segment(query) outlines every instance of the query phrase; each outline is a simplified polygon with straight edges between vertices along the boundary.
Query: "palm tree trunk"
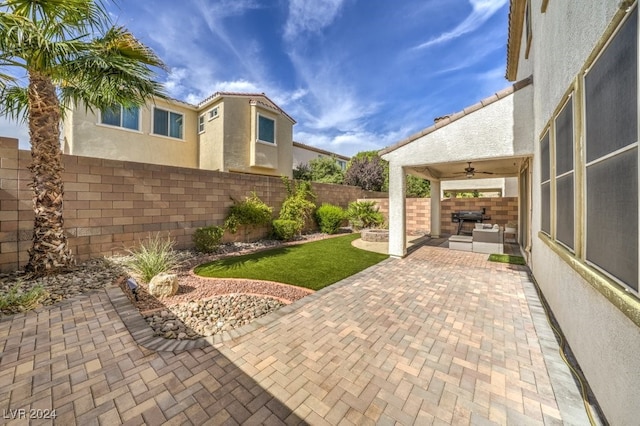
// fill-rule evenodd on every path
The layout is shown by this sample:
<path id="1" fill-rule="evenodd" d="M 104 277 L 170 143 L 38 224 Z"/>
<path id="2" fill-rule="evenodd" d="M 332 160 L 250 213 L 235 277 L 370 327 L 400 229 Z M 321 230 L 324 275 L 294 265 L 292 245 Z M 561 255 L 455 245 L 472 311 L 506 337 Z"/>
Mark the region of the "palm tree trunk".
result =
<path id="1" fill-rule="evenodd" d="M 29 105 L 29 130 L 31 142 L 32 161 L 29 167 L 33 180 L 30 185 L 34 192 L 33 202 L 35 215 L 32 246 L 29 252 L 29 261 L 26 267 L 27 272 L 37 276 L 45 275 L 67 269 L 73 265 L 73 257 L 68 247 L 63 225 L 63 184 L 62 177 L 63 167 L 61 159 L 60 138 L 60 110 L 58 98 L 53 84 L 49 77 L 35 72 L 30 72 L 28 93 Z"/>

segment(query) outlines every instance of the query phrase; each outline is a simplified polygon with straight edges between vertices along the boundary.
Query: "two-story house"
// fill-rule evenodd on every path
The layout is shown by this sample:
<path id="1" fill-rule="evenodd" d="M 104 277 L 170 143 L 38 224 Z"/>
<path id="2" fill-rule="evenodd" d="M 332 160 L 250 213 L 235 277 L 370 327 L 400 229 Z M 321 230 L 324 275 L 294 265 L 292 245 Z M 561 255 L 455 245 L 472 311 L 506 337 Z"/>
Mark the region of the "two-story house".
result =
<path id="1" fill-rule="evenodd" d="M 63 123 L 64 133 L 63 151 L 67 154 L 211 170 L 292 177 L 293 126 L 296 121 L 264 94 L 254 94 L 218 92 L 196 105 L 174 100 L 157 98 L 147 103 L 144 107 L 127 109 L 117 105 L 107 110 L 93 112 L 79 106 L 69 111 Z"/>

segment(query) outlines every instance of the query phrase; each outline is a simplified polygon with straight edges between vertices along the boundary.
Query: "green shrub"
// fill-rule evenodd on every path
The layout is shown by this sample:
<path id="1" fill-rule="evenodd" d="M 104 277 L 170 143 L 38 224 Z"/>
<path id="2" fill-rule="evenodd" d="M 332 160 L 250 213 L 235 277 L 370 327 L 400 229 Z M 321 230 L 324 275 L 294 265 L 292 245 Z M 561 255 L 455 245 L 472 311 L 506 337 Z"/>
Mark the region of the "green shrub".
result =
<path id="1" fill-rule="evenodd" d="M 306 181 L 299 181 L 297 185 L 291 182 L 287 177 L 283 177 L 282 179 L 288 194 L 287 198 L 283 202 L 279 215 L 279 219 L 293 221 L 297 223 L 297 229 L 296 233 L 299 234 L 303 229 L 307 221 L 313 218 L 313 212 L 316 206 L 314 202 L 315 196 L 312 190 L 310 182 Z"/>
<path id="2" fill-rule="evenodd" d="M 346 217 L 345 212 L 341 207 L 326 203 L 324 203 L 315 211 L 316 219 L 320 228 L 321 232 L 332 234 L 336 233 L 340 227 L 343 221 Z"/>
<path id="3" fill-rule="evenodd" d="M 270 223 L 272 219 L 272 208 L 265 204 L 254 192 L 243 201 L 235 202 L 230 208 L 229 214 L 225 221 L 225 227 L 232 233 L 236 233 L 238 226 L 255 226 L 266 225 Z"/>
<path id="4" fill-rule="evenodd" d="M 127 266 L 135 273 L 139 275 L 142 280 L 147 283 L 157 274 L 168 271 L 180 265 L 177 253 L 173 249 L 174 241 L 168 236 L 164 240 L 159 233 L 152 236 L 150 235 L 146 241 L 140 243 L 138 249 L 128 250 L 133 259 L 127 262 Z"/>
<path id="5" fill-rule="evenodd" d="M 272 222 L 274 236 L 278 239 L 286 241 L 292 240 L 300 231 L 300 227 L 298 222 L 294 220 L 282 219 L 277 219 Z"/>
<path id="6" fill-rule="evenodd" d="M 196 229 L 192 238 L 197 251 L 205 253 L 212 253 L 216 251 L 220 245 L 224 234 L 224 228 L 217 226 L 209 226 Z"/>
<path id="7" fill-rule="evenodd" d="M 49 296 L 49 294 L 42 285 L 38 285 L 26 291 L 20 291 L 21 283 L 17 283 L 12 287 L 11 287 L 6 295 L 0 294 L 0 310 L 12 312 L 21 312 L 30 310 L 35 308 L 45 299 Z"/>
<path id="8" fill-rule="evenodd" d="M 374 228 L 382 226 L 384 222 L 384 217 L 378 210 L 376 203 L 372 201 L 360 201 L 358 202 L 353 202 L 349 204 L 346 214 L 352 225 L 355 229 Z"/>

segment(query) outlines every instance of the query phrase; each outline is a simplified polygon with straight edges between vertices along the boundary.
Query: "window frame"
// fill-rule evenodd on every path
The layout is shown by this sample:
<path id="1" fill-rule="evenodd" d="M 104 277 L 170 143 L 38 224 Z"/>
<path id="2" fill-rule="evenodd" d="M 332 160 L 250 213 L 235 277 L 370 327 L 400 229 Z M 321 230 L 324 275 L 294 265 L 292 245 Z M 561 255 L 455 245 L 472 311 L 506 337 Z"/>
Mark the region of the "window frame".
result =
<path id="1" fill-rule="evenodd" d="M 120 109 L 120 113 L 119 118 L 120 124 L 118 125 L 103 122 L 103 110 L 99 108 L 98 121 L 98 125 L 107 127 L 112 128 L 139 133 L 141 132 L 141 111 L 140 107 L 136 106 L 125 109 L 133 110 L 133 109 L 137 110 L 137 128 L 134 129 L 123 125 L 124 121 L 124 112 L 125 108 L 120 104 L 116 104 Z M 116 105 L 112 106 L 115 107 Z"/>
<path id="2" fill-rule="evenodd" d="M 169 138 L 175 140 L 184 140 L 185 128 L 185 115 L 184 113 L 169 109 L 156 106 L 154 106 L 152 112 L 151 134 L 155 136 Z M 156 133 L 156 110 L 163 111 L 167 113 L 167 134 Z M 171 114 L 178 115 L 182 117 L 182 124 L 180 127 L 180 137 L 172 136 L 171 133 Z"/>
<path id="3" fill-rule="evenodd" d="M 552 235 L 552 225 L 553 221 L 552 210 L 552 182 L 553 172 L 551 151 L 552 149 L 551 127 L 546 127 L 539 140 L 540 150 L 540 192 L 541 202 L 544 193 L 543 188 L 547 187 L 549 192 L 548 197 L 548 209 L 543 211 L 541 203 L 540 210 L 540 229 L 545 235 L 550 236 Z M 543 162 L 544 158 L 542 154 L 542 144 L 546 141 L 547 147 L 547 160 L 548 174 L 547 179 L 543 180 Z M 545 218 L 545 214 L 547 215 L 548 225 L 548 230 L 543 230 L 543 221 Z"/>
<path id="4" fill-rule="evenodd" d="M 214 120 L 215 119 L 219 117 L 219 107 L 215 107 L 207 111 L 207 115 L 208 121 Z"/>
<path id="5" fill-rule="evenodd" d="M 550 163 L 555 166 L 550 171 L 550 177 L 554 190 L 552 194 L 554 199 L 552 203 L 554 212 L 553 219 L 555 225 L 553 235 L 553 239 L 573 253 L 575 253 L 576 241 L 575 222 L 576 204 L 576 156 L 575 152 L 576 140 L 576 121 L 575 119 L 576 109 L 574 92 L 565 97 L 557 113 L 553 115 L 552 124 L 554 128 L 553 137 L 553 144 L 550 143 L 550 151 L 553 146 L 553 161 Z M 572 207 L 572 230 L 573 240 L 570 246 L 567 242 L 560 240 L 558 235 L 559 231 L 559 199 L 558 195 L 559 191 L 558 181 L 571 175 L 572 189 L 571 199 Z M 571 148 L 570 152 L 572 168 L 563 172 L 559 170 L 558 150 L 559 146 L 558 139 L 558 120 L 566 109 L 568 105 L 571 105 Z"/>
<path id="6" fill-rule="evenodd" d="M 198 117 L 198 134 L 201 134 L 205 132 L 205 114 L 200 114 Z"/>
<path id="7" fill-rule="evenodd" d="M 277 120 L 274 118 L 260 112 L 257 112 L 256 117 L 256 142 L 266 144 L 270 146 L 277 146 Z M 273 123 L 273 141 L 269 141 L 261 138 L 260 131 L 260 119 L 262 118 L 269 120 Z"/>
<path id="8" fill-rule="evenodd" d="M 589 259 L 589 213 L 588 209 L 589 197 L 587 185 L 589 168 L 614 159 L 620 159 L 622 155 L 635 150 L 637 184 L 640 185 L 640 108 L 638 108 L 636 119 L 636 130 L 635 141 L 589 160 L 588 155 L 587 109 L 588 102 L 587 95 L 587 77 L 611 45 L 615 38 L 629 21 L 635 13 L 636 19 L 636 75 L 640 70 L 640 43 L 638 39 L 640 32 L 640 14 L 637 2 L 618 24 L 615 29 L 608 37 L 606 41 L 597 54 L 580 75 L 580 80 L 584 94 L 584 100 L 582 106 L 582 129 L 584 140 L 584 147 L 582 154 L 582 171 L 585 188 L 583 194 L 583 221 L 583 232 L 584 250 L 582 258 L 586 265 L 596 270 L 635 296 L 640 298 L 640 270 L 636 280 L 638 288 L 636 289 L 617 276 L 621 272 L 617 271 L 611 272 Z M 636 106 L 640 101 L 640 78 L 637 78 L 635 98 Z M 637 225 L 640 229 L 640 197 L 637 198 L 636 205 L 638 221 Z M 640 238 L 636 233 L 638 256 L 636 264 L 640 263 Z"/>

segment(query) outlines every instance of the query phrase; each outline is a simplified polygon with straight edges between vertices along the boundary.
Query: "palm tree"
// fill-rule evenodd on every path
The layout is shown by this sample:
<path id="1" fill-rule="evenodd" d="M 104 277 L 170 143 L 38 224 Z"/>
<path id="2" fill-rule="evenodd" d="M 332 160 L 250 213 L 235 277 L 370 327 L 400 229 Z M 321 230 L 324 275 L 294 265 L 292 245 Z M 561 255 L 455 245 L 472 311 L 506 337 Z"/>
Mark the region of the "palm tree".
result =
<path id="1" fill-rule="evenodd" d="M 101 0 L 0 0 L 0 113 L 14 119 L 28 120 L 32 160 L 29 167 L 32 175 L 33 202 L 35 215 L 32 245 L 26 270 L 33 275 L 38 276 L 70 269 L 74 262 L 63 228 L 63 190 L 60 133 L 61 118 L 66 107 L 83 105 L 89 109 L 105 109 L 118 104 L 128 107 L 143 105 L 148 98 L 156 95 L 163 96 L 161 86 L 155 81 L 153 67 L 165 68 L 160 59 L 123 27 L 114 26 L 109 22 L 108 13 Z"/>

